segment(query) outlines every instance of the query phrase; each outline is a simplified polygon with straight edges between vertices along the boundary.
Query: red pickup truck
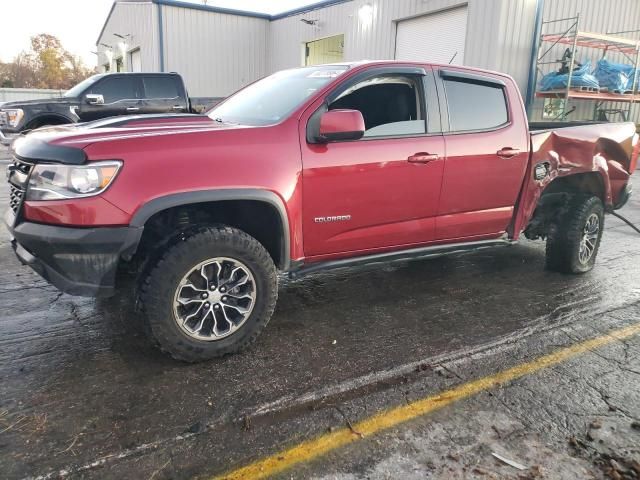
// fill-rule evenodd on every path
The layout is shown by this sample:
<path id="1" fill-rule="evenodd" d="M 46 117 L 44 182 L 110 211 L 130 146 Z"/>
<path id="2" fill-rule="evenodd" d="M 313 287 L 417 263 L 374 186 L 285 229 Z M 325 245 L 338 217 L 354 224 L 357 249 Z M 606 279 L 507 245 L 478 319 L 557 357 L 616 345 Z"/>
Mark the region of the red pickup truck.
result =
<path id="1" fill-rule="evenodd" d="M 593 268 L 603 229 L 604 213 L 622 207 L 631 193 L 630 174 L 635 170 L 639 146 L 635 125 L 631 123 L 530 128 L 515 81 L 507 75 L 470 68 L 401 62 L 372 62 L 308 67 L 279 72 L 242 89 L 206 114 L 127 117 L 37 130 L 13 142 L 14 165 L 9 166 L 10 206 L 5 217 L 17 257 L 61 290 L 76 295 L 113 295 L 119 270 L 138 271 L 140 302 L 154 342 L 177 359 L 196 361 L 235 352 L 250 344 L 269 321 L 277 300 L 278 270 L 296 276 L 319 270 L 371 262 L 432 256 L 516 242 L 522 233 L 531 239 L 545 238 L 548 269 L 579 274 Z"/>

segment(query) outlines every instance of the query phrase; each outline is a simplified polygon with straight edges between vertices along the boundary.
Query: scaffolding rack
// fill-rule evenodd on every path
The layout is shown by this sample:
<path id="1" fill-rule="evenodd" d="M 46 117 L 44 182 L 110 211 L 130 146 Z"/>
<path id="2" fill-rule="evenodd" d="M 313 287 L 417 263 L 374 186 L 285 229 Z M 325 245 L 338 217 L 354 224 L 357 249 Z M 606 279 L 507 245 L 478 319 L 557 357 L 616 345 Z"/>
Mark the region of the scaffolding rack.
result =
<path id="1" fill-rule="evenodd" d="M 538 84 L 538 76 L 544 73 L 543 69 L 545 65 L 568 63 L 568 76 L 566 88 L 557 90 L 543 91 L 536 90 L 536 97 L 540 98 L 563 99 L 560 113 L 555 119 L 564 120 L 573 110 L 567 110 L 569 99 L 595 101 L 593 112 L 593 119 L 598 120 L 601 113 L 620 113 L 625 121 L 630 119 L 632 105 L 640 102 L 638 70 L 640 66 L 640 40 L 629 39 L 616 36 L 627 33 L 635 33 L 639 30 L 603 34 L 583 31 L 579 29 L 580 14 L 576 16 L 542 22 L 542 32 L 549 26 L 563 22 L 569 22 L 569 26 L 566 30 L 555 33 L 541 33 L 539 41 L 538 52 L 544 50 L 542 54 L 537 57 L 535 77 L 536 89 Z M 635 74 L 631 90 L 619 93 L 611 92 L 604 89 L 599 89 L 584 87 L 570 87 L 575 64 L 576 55 L 578 47 L 601 50 L 603 59 L 608 53 L 618 53 L 623 55 L 633 66 Z M 568 55 L 565 60 L 549 60 L 550 55 L 558 45 L 567 45 Z M 608 110 L 601 108 L 605 102 L 620 102 L 626 105 L 626 109 Z"/>

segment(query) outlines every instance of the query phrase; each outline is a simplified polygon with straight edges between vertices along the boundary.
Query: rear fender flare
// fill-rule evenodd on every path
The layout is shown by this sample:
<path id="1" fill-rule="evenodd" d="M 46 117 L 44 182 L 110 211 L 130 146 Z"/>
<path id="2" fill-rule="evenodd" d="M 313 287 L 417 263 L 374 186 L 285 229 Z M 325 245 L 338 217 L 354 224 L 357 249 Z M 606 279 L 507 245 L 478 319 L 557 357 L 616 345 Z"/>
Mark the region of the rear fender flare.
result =
<path id="1" fill-rule="evenodd" d="M 290 267 L 290 229 L 287 211 L 283 200 L 274 192 L 261 189 L 243 189 L 204 190 L 178 193 L 156 198 L 142 205 L 133 215 L 130 225 L 140 232 L 140 236 L 146 222 L 154 215 L 167 209 L 185 205 L 220 201 L 247 200 L 264 202 L 275 208 L 280 218 L 283 232 L 282 250 L 281 254 L 282 262 L 282 270 L 287 271 Z"/>

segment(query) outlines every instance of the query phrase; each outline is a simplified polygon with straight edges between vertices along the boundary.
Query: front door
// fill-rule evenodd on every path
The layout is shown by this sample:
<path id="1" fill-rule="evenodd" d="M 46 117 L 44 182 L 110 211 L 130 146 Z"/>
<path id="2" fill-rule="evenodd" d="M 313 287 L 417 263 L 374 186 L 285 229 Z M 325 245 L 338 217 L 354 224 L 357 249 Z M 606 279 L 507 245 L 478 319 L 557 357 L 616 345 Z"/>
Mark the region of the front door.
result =
<path id="1" fill-rule="evenodd" d="M 303 213 L 304 250 L 306 259 L 338 258 L 341 254 L 370 253 L 390 247 L 420 245 L 433 240 L 445 155 L 444 142 L 440 129 L 433 77 L 430 69 L 397 67 L 397 70 L 387 68 L 344 83 L 328 97 L 324 109 L 357 109 L 363 114 L 366 128 L 365 136 L 361 140 L 316 144 L 302 141 L 303 179 Z"/>
<path id="2" fill-rule="evenodd" d="M 444 67 L 436 72 L 441 93 L 441 109 L 445 114 L 445 139 L 447 158 L 444 167 L 442 190 L 438 212 L 436 235 L 438 240 L 469 239 L 476 237 L 499 236 L 505 232 L 512 219 L 516 201 L 521 189 L 528 160 L 528 144 L 527 119 L 523 116 L 521 105 L 511 105 L 508 99 L 520 99 L 514 82 L 498 75 L 486 74 L 479 75 L 449 67 Z"/>
<path id="3" fill-rule="evenodd" d="M 90 121 L 108 117 L 140 113 L 142 106 L 142 89 L 140 80 L 137 76 L 129 75 L 120 75 L 108 76 L 94 84 L 84 95 L 89 94 L 98 94 L 103 96 L 104 104 L 87 104 L 83 97 L 77 113 L 82 121 Z"/>

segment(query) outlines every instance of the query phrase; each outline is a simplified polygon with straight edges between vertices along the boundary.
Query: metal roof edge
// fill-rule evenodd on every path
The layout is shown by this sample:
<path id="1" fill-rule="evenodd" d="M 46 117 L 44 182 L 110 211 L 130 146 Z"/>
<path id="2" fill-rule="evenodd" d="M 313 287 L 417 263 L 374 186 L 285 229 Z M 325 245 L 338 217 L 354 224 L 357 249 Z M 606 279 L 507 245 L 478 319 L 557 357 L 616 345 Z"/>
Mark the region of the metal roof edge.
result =
<path id="1" fill-rule="evenodd" d="M 349 2 L 354 0 L 324 0 L 309 5 L 277 14 L 270 16 L 271 21 L 280 19 L 299 14 L 313 11 L 319 9 L 331 6 Z"/>
<path id="2" fill-rule="evenodd" d="M 173 0 L 152 0 L 152 3 L 174 7 L 191 9 L 217 13 L 227 14 L 257 18 L 268 20 L 271 20 L 271 15 L 261 13 L 242 10 L 239 10 L 200 4 L 195 4 Z"/>
<path id="3" fill-rule="evenodd" d="M 107 25 L 115 8 L 116 4 L 116 1 L 114 1 L 107 16 L 99 34 L 96 41 L 95 45 L 98 46 L 103 35 Z"/>
<path id="4" fill-rule="evenodd" d="M 265 19 L 271 21 L 280 19 L 299 14 L 343 3 L 349 2 L 354 0 L 324 0 L 305 6 L 273 15 L 262 13 L 214 6 L 208 5 L 196 4 L 174 0 L 151 0 L 153 3 L 175 7 L 192 9 L 211 12 L 243 16 Z"/>
<path id="5" fill-rule="evenodd" d="M 272 15 L 256 12 L 246 11 L 213 6 L 208 5 L 196 4 L 174 0 L 137 0 L 141 3 L 150 3 L 175 7 L 191 9 L 217 13 L 251 17 L 273 21 L 335 5 L 349 2 L 354 0 L 324 0 L 299 8 Z M 117 4 L 127 2 L 119 2 L 115 0 L 114 1 L 102 27 L 99 35 L 96 41 L 96 45 L 99 44 L 109 21 Z"/>

